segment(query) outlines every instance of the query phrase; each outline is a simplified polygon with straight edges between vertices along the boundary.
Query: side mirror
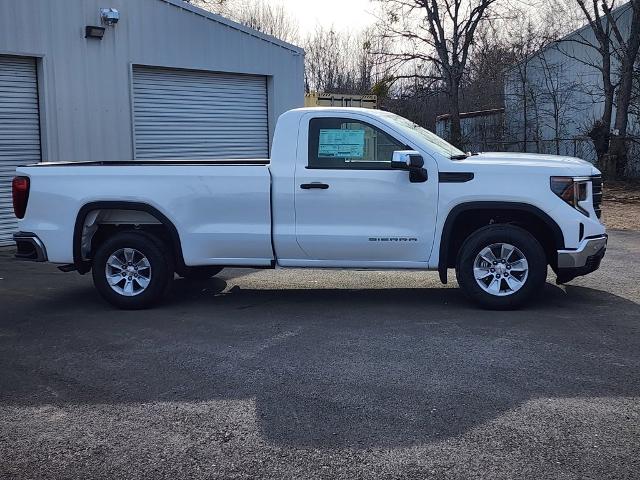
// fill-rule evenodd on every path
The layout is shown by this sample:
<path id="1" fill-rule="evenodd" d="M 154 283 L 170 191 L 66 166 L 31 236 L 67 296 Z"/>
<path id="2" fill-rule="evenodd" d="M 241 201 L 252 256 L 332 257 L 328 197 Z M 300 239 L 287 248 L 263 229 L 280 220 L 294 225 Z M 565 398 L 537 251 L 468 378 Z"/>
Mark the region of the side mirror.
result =
<path id="1" fill-rule="evenodd" d="M 408 150 L 406 151 L 395 151 L 392 158 L 391 165 L 393 169 L 397 169 L 408 170 L 422 168 L 424 167 L 424 158 L 416 151 Z"/>
<path id="2" fill-rule="evenodd" d="M 428 181 L 428 174 L 426 169 L 424 169 L 424 158 L 416 151 L 409 150 L 405 151 L 394 151 L 391 163 L 392 169 L 399 169 L 409 171 L 410 175 L 410 183 L 422 183 Z"/>

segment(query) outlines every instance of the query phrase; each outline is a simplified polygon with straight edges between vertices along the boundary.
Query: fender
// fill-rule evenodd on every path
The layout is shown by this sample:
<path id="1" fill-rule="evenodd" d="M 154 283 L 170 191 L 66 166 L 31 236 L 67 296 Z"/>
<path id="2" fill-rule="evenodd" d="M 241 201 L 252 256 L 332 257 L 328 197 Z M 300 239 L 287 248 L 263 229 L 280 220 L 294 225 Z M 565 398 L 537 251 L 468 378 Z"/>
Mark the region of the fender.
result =
<path id="1" fill-rule="evenodd" d="M 177 265 L 182 268 L 185 266 L 181 243 L 178 231 L 173 223 L 164 214 L 154 207 L 145 203 L 120 201 L 98 201 L 85 204 L 78 212 L 75 224 L 73 238 L 73 251 L 74 265 L 79 273 L 84 274 L 90 271 L 90 266 L 82 258 L 81 249 L 82 233 L 85 220 L 87 216 L 91 211 L 105 209 L 132 210 L 143 211 L 155 217 L 161 224 L 167 228 L 171 237 L 176 258 Z"/>
<path id="2" fill-rule="evenodd" d="M 517 210 L 529 213 L 534 215 L 546 224 L 552 231 L 557 250 L 561 250 L 565 248 L 564 237 L 562 230 L 556 222 L 546 213 L 537 207 L 526 203 L 493 201 L 480 201 L 460 204 L 451 209 L 444 224 L 440 242 L 440 253 L 438 266 L 439 278 L 443 284 L 447 284 L 447 278 L 449 246 L 449 242 L 456 219 L 462 213 L 471 210 Z"/>

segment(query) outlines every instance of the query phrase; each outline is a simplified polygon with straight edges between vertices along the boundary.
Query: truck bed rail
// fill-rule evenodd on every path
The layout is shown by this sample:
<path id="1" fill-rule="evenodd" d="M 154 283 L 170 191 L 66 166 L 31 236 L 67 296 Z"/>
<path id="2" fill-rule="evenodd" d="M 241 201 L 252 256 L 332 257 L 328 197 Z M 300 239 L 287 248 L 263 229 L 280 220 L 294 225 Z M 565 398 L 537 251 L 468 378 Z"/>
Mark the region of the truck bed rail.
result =
<path id="1" fill-rule="evenodd" d="M 220 160 L 152 160 L 106 161 L 84 161 L 74 162 L 70 161 L 64 162 L 46 162 L 28 165 L 27 167 L 53 167 L 76 166 L 159 166 L 184 165 L 218 165 L 222 166 L 227 165 L 239 166 L 243 165 L 258 166 L 265 166 L 270 164 L 270 160 L 266 159 L 240 159 L 236 160 L 232 159 L 222 159 Z"/>

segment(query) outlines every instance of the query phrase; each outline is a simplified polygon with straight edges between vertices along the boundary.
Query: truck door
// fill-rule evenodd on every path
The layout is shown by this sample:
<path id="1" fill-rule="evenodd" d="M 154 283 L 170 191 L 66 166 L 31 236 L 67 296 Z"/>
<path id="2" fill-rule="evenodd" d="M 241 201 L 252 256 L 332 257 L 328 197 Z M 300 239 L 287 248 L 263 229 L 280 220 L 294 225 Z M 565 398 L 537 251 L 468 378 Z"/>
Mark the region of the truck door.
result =
<path id="1" fill-rule="evenodd" d="M 408 171 L 391 169 L 391 161 L 394 151 L 411 149 L 394 130 L 373 117 L 353 113 L 328 116 L 326 112 L 319 116 L 309 115 L 302 120 L 295 177 L 296 238 L 307 259 L 320 266 L 390 268 L 425 267 L 431 252 L 436 221 L 438 180 L 436 163 L 429 156 L 424 158 L 429 177 L 425 183 L 411 183 Z"/>

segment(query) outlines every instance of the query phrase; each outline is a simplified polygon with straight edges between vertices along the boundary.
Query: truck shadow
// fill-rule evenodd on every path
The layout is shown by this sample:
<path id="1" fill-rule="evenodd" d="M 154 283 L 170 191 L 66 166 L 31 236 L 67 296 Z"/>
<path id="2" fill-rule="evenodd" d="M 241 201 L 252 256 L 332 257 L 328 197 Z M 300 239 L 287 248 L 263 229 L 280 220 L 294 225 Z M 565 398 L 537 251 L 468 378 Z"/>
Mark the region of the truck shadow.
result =
<path id="1" fill-rule="evenodd" d="M 75 305 L 62 295 L 38 307 L 43 313 L 20 327 L 12 339 L 0 339 L 0 359 L 7 367 L 0 372 L 0 405 L 87 404 L 116 404 L 163 402 L 204 402 L 233 399 L 252 399 L 261 435 L 271 443 L 306 448 L 362 448 L 407 446 L 437 441 L 463 433 L 538 398 L 640 396 L 640 382 L 637 372 L 640 365 L 640 305 L 607 292 L 571 285 L 564 290 L 547 284 L 544 302 L 533 308 L 516 312 L 480 312 L 466 302 L 457 289 L 370 289 L 234 290 L 221 294 L 227 283 L 217 278 L 196 291 L 188 283 L 178 284 L 174 301 L 153 312 L 116 312 L 108 308 L 96 311 L 96 298 L 87 292 L 86 299 L 73 292 Z"/>
<path id="2" fill-rule="evenodd" d="M 291 329 L 286 341 L 272 345 L 246 366 L 256 374 L 258 416 L 265 436 L 272 442 L 300 447 L 322 448 L 402 446 L 431 442 L 458 435 L 531 401 L 540 398 L 639 396 L 640 383 L 634 372 L 640 365 L 640 341 L 637 337 L 640 305 L 601 291 L 571 285 L 564 290 L 547 284 L 542 304 L 519 312 L 484 312 L 468 304 L 457 289 L 405 289 L 386 291 L 303 290 L 277 291 L 288 304 L 304 304 L 309 312 L 302 332 Z M 270 291 L 235 291 L 237 297 L 257 306 L 270 299 Z"/>

